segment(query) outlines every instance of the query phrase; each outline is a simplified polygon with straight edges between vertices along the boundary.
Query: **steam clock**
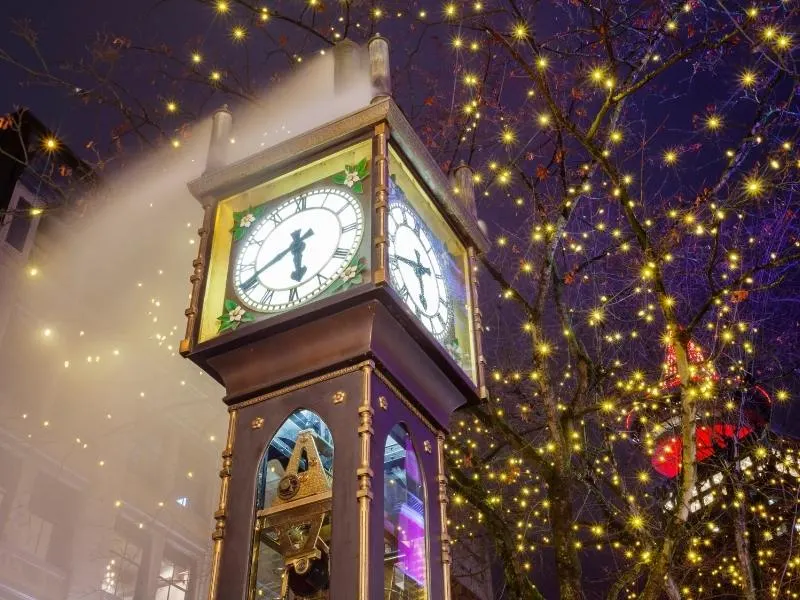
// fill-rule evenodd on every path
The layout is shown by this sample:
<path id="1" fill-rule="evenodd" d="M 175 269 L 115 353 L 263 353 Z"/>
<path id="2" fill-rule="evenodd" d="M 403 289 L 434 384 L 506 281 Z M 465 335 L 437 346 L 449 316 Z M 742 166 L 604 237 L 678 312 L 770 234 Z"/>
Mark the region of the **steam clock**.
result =
<path id="1" fill-rule="evenodd" d="M 222 481 L 215 528 L 209 599 L 448 600 L 450 549 L 447 531 L 443 445 L 450 415 L 459 405 L 480 400 L 483 388 L 479 317 L 474 277 L 476 257 L 488 244 L 477 222 L 471 172 L 460 166 L 448 181 L 390 97 L 387 41 L 374 37 L 365 56 L 373 88 L 373 101 L 359 110 L 229 165 L 224 153 L 234 124 L 227 109 L 215 113 L 206 172 L 188 186 L 205 210 L 181 352 L 224 386 L 231 421 L 220 474 Z M 347 41 L 335 50 L 337 67 L 359 61 L 362 49 Z"/>

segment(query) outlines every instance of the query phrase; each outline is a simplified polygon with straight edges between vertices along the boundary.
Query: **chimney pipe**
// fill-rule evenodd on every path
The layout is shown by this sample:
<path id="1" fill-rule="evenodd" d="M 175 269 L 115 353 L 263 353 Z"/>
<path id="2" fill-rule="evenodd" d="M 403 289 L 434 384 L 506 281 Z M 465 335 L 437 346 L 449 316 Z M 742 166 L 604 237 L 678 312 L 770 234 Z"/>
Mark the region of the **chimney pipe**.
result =
<path id="1" fill-rule="evenodd" d="M 392 96 L 391 83 L 391 72 L 388 40 L 380 35 L 375 35 L 368 41 L 368 46 L 370 65 L 370 76 L 372 87 L 372 101 L 373 103 L 383 98 Z"/>
<path id="2" fill-rule="evenodd" d="M 227 105 L 223 105 L 221 108 L 214 112 L 212 119 L 212 126 L 210 140 L 205 169 L 206 173 L 216 170 L 225 166 L 228 161 L 228 153 L 233 125 L 233 119 Z"/>
<path id="3" fill-rule="evenodd" d="M 461 162 L 455 169 L 452 176 L 453 192 L 459 203 L 466 209 L 468 213 L 477 218 L 477 211 L 474 186 L 474 174 L 471 168 L 465 163 Z"/>

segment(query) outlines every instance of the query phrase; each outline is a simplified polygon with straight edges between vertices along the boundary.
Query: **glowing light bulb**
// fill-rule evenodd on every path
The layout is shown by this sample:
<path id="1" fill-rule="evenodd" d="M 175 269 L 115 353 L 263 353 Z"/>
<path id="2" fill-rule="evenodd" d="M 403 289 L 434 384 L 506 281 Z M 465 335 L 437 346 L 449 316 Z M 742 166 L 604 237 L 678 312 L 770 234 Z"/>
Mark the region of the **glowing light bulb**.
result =
<path id="1" fill-rule="evenodd" d="M 49 152 L 53 152 L 57 150 L 60 145 L 58 139 L 53 136 L 47 136 L 42 141 L 42 145 L 45 150 Z"/>
<path id="2" fill-rule="evenodd" d="M 722 120 L 718 115 L 712 114 L 707 117 L 706 122 L 706 126 L 709 130 L 714 131 L 719 130 L 722 126 Z"/>
<path id="3" fill-rule="evenodd" d="M 512 29 L 512 36 L 517 40 L 522 40 L 528 37 L 529 33 L 529 29 L 527 23 L 523 22 L 517 22 Z"/>

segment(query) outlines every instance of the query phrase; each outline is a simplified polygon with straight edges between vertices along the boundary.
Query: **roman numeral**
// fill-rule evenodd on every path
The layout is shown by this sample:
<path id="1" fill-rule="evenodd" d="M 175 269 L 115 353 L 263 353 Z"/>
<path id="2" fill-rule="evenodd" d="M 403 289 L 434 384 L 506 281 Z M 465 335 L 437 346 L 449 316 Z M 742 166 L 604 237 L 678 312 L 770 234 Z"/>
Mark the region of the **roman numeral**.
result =
<path id="1" fill-rule="evenodd" d="M 318 285 L 322 286 L 326 285 L 329 281 L 330 280 L 326 277 L 318 273 L 316 277 L 318 284 Z"/>
<path id="2" fill-rule="evenodd" d="M 442 317 L 441 313 L 437 313 L 436 316 L 440 323 L 443 328 L 445 327 L 446 323 L 445 319 Z"/>
<path id="3" fill-rule="evenodd" d="M 306 196 L 302 196 L 300 197 L 295 199 L 296 211 L 301 211 L 306 209 L 307 205 L 307 198 Z"/>
<path id="4" fill-rule="evenodd" d="M 296 287 L 289 290 L 289 303 L 295 302 L 299 300 L 299 294 Z"/>
<path id="5" fill-rule="evenodd" d="M 358 228 L 358 223 L 356 222 L 357 223 L 352 223 L 342 228 L 342 232 L 344 233 L 352 231 L 356 231 Z"/>
<path id="6" fill-rule="evenodd" d="M 405 301 L 409 298 L 410 294 L 407 288 L 408 287 L 403 286 L 403 287 L 397 290 L 397 291 L 401 298 Z"/>
<path id="7" fill-rule="evenodd" d="M 268 288 L 262 297 L 260 303 L 263 305 L 267 305 L 271 304 L 272 299 L 274 295 L 274 290 L 269 289 Z"/>
<path id="8" fill-rule="evenodd" d="M 337 248 L 333 254 L 334 259 L 335 258 L 343 259 L 345 258 L 349 255 L 349 251 L 347 249 L 343 248 Z"/>
<path id="9" fill-rule="evenodd" d="M 270 220 L 271 220 L 277 225 L 278 225 L 283 221 L 283 217 L 282 217 L 276 212 L 270 216 Z"/>

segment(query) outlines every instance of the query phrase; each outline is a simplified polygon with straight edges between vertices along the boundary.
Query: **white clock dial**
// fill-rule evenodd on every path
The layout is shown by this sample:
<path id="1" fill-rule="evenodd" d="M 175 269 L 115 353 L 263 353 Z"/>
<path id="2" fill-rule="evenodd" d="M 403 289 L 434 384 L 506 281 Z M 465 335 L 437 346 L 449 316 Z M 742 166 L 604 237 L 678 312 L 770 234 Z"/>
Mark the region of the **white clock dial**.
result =
<path id="1" fill-rule="evenodd" d="M 319 188 L 298 195 L 281 203 L 250 226 L 252 230 L 244 240 L 235 261 L 232 275 L 235 292 L 243 304 L 253 310 L 261 312 L 280 312 L 304 304 L 321 293 L 340 276 L 353 259 L 361 243 L 364 229 L 363 213 L 359 202 L 353 195 L 336 188 Z"/>
<path id="2" fill-rule="evenodd" d="M 388 220 L 390 277 L 393 286 L 400 296 L 421 322 L 436 338 L 442 340 L 447 337 L 451 326 L 450 300 L 439 258 L 428 231 L 415 211 L 406 205 L 398 203 L 391 203 Z"/>

